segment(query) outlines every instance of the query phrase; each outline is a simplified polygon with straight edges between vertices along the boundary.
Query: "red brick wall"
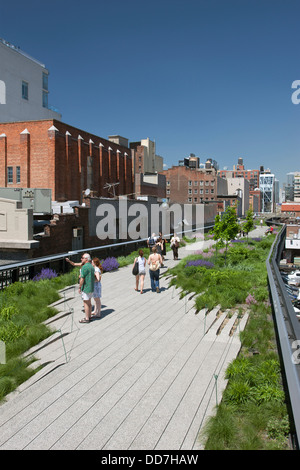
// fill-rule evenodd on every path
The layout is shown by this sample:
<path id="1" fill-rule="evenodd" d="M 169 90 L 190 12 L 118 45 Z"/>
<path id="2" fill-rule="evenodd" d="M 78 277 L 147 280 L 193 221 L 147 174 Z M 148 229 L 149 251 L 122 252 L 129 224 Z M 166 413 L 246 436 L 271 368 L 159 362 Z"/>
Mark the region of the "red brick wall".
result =
<path id="1" fill-rule="evenodd" d="M 32 251 L 32 258 L 46 256 L 54 254 L 65 253 L 72 250 L 72 246 L 73 228 L 82 227 L 83 229 L 83 247 L 87 249 L 89 248 L 106 244 L 96 236 L 89 236 L 89 207 L 76 207 L 74 213 L 70 214 L 60 214 L 54 217 L 44 229 L 45 235 L 38 239 L 40 247 Z"/>
<path id="2" fill-rule="evenodd" d="M 160 173 L 166 177 L 166 190 L 167 192 L 166 196 L 170 201 L 172 203 L 201 203 L 201 198 L 205 201 L 217 200 L 217 176 L 215 170 L 211 169 L 209 171 L 203 170 L 192 170 L 184 166 L 173 166 L 173 167 Z M 204 185 L 206 181 L 210 182 L 208 186 Z M 192 181 L 192 185 L 189 185 L 189 181 Z M 200 185 L 200 181 L 203 181 L 203 185 Z M 194 184 L 195 180 L 199 184 Z M 189 190 L 191 190 L 192 194 L 189 194 Z M 204 191 L 200 195 L 200 190 Z M 207 188 L 209 192 L 206 194 Z M 212 194 L 211 190 L 215 190 Z M 192 201 L 188 200 L 192 197 Z M 212 186 L 211 182 L 215 183 Z M 194 193 L 196 189 L 197 193 Z"/>
<path id="3" fill-rule="evenodd" d="M 0 137 L 0 186 L 21 187 L 50 188 L 52 192 L 52 199 L 60 201 L 69 200 L 81 200 L 83 191 L 88 188 L 94 192 L 95 196 L 109 197 L 113 194 L 102 187 L 107 183 L 120 183 L 115 188 L 116 195 L 133 193 L 133 172 L 131 150 L 102 138 L 78 129 L 56 120 L 44 120 L 13 123 L 0 123 L 0 135 L 5 133 L 6 137 Z M 6 184 L 7 166 L 14 166 L 14 184 Z M 21 166 L 21 179 L 20 184 L 16 184 L 16 166 Z M 89 180 L 87 166 L 91 162 L 92 176 Z M 20 134 L 27 128 L 30 134 Z M 53 126 L 58 130 L 49 130 Z M 123 155 L 126 151 L 128 156 Z"/>

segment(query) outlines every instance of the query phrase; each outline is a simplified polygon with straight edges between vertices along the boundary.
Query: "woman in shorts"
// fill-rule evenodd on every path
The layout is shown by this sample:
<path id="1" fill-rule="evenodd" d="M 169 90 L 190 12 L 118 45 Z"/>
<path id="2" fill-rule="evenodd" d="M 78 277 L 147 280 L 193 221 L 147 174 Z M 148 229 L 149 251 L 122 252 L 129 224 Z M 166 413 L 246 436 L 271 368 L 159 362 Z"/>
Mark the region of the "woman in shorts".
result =
<path id="1" fill-rule="evenodd" d="M 92 263 L 95 270 L 95 276 L 94 289 L 93 296 L 95 303 L 95 309 L 93 314 L 92 315 L 93 318 L 100 318 L 101 314 L 101 298 L 102 290 L 101 277 L 103 270 L 99 259 L 97 258 L 93 258 Z"/>
<path id="2" fill-rule="evenodd" d="M 144 281 L 146 273 L 145 264 L 146 266 L 146 259 L 144 258 L 144 254 L 142 249 L 140 249 L 139 252 L 139 257 L 137 258 L 135 258 L 134 264 L 137 263 L 138 263 L 139 269 L 139 271 L 137 275 L 136 276 L 136 285 L 135 290 L 138 291 L 139 287 L 139 281 L 140 283 L 140 293 L 143 294 Z"/>

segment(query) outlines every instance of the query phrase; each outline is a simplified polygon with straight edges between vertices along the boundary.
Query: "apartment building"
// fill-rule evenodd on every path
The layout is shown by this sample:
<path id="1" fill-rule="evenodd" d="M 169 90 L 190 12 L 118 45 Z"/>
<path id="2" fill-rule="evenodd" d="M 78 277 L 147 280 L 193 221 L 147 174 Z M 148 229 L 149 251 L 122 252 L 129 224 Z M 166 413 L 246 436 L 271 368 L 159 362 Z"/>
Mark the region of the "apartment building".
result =
<path id="1" fill-rule="evenodd" d="M 52 119 L 61 120 L 61 115 L 59 111 L 49 104 L 49 72 L 45 65 L 9 42 L 0 38 L 0 122 L 8 122 L 47 119 Z"/>
<path id="2" fill-rule="evenodd" d="M 215 201 L 217 198 L 217 182 L 218 180 L 217 171 L 210 160 L 207 160 L 203 168 L 199 165 L 195 164 L 194 158 L 191 165 L 187 164 L 175 166 L 160 173 L 166 177 L 166 198 L 168 202 L 185 204 L 190 203 L 194 204 Z"/>

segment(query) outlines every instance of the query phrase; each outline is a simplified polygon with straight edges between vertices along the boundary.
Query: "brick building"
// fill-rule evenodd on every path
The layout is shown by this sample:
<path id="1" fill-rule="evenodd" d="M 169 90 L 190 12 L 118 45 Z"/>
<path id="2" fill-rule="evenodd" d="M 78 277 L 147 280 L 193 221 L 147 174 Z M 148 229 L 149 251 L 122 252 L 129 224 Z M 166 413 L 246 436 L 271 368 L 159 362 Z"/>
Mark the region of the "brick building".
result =
<path id="1" fill-rule="evenodd" d="M 52 190 L 52 199 L 58 201 L 75 200 L 82 201 L 83 192 L 88 188 L 94 196 L 113 197 L 107 182 L 111 185 L 115 183 L 114 190 L 116 195 L 132 194 L 134 185 L 133 158 L 131 150 L 127 147 L 86 132 L 59 121 L 51 119 L 46 120 L 6 123 L 0 123 L 0 187 L 48 188 Z"/>
<path id="2" fill-rule="evenodd" d="M 175 203 L 181 203 L 185 204 L 190 203 L 196 204 L 198 203 L 216 201 L 217 195 L 217 179 L 218 181 L 217 171 L 212 165 L 210 161 L 207 161 L 204 168 L 192 167 L 185 165 L 174 166 L 173 167 L 160 173 L 166 177 L 166 197 L 168 202 Z"/>
<path id="3" fill-rule="evenodd" d="M 219 170 L 218 173 L 220 177 L 227 178 L 227 177 L 232 178 L 244 178 L 249 181 L 249 190 L 252 191 L 259 187 L 259 179 L 260 171 L 258 170 L 246 170 L 243 163 L 243 159 L 239 157 L 238 162 L 238 163 L 236 167 L 234 165 L 233 170 Z"/>
<path id="4" fill-rule="evenodd" d="M 281 212 L 282 216 L 288 216 L 290 219 L 295 218 L 299 218 L 300 216 L 300 203 L 292 202 L 281 203 Z"/>

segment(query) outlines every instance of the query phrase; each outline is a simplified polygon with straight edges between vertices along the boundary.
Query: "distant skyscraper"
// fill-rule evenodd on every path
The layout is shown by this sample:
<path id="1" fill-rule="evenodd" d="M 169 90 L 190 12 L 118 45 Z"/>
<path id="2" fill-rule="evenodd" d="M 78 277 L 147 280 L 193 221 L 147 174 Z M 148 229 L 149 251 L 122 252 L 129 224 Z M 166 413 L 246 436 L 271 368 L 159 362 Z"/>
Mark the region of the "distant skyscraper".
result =
<path id="1" fill-rule="evenodd" d="M 300 172 L 295 172 L 294 177 L 294 201 L 296 202 L 300 202 Z"/>

